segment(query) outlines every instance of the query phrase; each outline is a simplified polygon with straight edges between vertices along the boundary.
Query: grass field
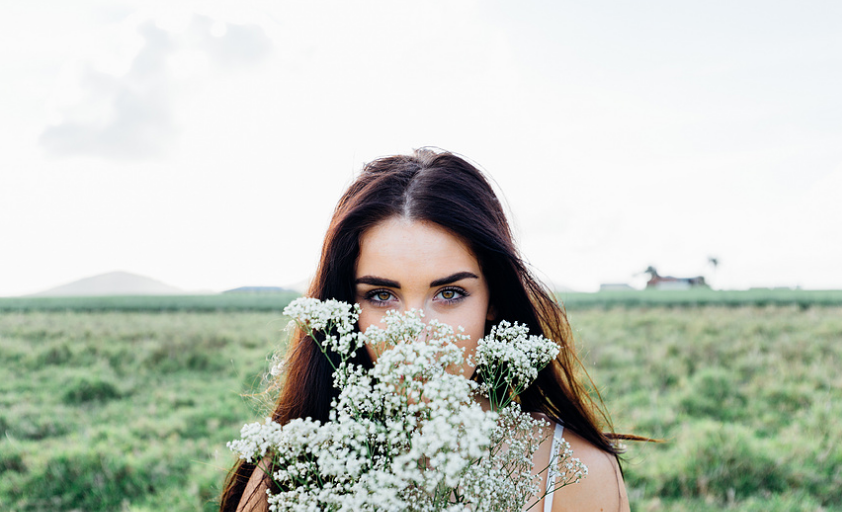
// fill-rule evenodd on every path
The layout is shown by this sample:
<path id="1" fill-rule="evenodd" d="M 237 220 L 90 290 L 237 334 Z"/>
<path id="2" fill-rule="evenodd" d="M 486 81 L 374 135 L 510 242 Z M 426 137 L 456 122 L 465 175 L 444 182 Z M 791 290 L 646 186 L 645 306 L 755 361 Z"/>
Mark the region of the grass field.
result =
<path id="1" fill-rule="evenodd" d="M 237 436 L 241 424 L 253 417 L 252 404 L 239 395 L 257 388 L 268 355 L 279 340 L 285 322 L 275 313 L 126 313 L 32 312 L 0 315 L 0 421 L 0 429 L 6 432 L 0 444 L 0 511 L 43 510 L 211 510 L 225 470 L 232 462 L 224 443 Z"/>
<path id="2" fill-rule="evenodd" d="M 749 306 L 797 306 L 803 308 L 818 306 L 842 306 L 842 290 L 759 289 L 727 291 L 703 288 L 681 291 L 637 290 L 590 293 L 568 292 L 557 294 L 569 310 L 598 308 L 633 307 L 687 307 L 710 306 L 738 307 Z M 208 295 L 181 296 L 53 297 L 32 297 L 0 298 L 0 312 L 47 311 L 119 311 L 134 312 L 149 311 L 160 312 L 183 311 L 282 311 L 286 305 L 299 294 L 293 292 L 275 293 L 235 293 Z"/>
<path id="3" fill-rule="evenodd" d="M 295 292 L 280 292 L 278 293 L 237 293 L 183 296 L 172 295 L 166 296 L 101 296 L 79 297 L 30 297 L 0 298 L 0 312 L 51 311 L 79 311 L 94 312 L 98 311 L 151 312 L 176 312 L 181 311 L 202 312 L 225 311 L 282 311 L 289 302 L 300 295 Z"/>
<path id="4" fill-rule="evenodd" d="M 234 460 L 223 445 L 237 436 L 241 425 L 255 417 L 253 403 L 239 394 L 257 389 L 268 358 L 282 339 L 285 320 L 273 311 L 204 311 L 69 311 L 65 308 L 52 311 L 22 310 L 0 313 L 0 475 L 0 511 L 77 510 L 212 510 L 224 473 Z M 571 307 L 570 315 L 582 356 L 611 410 L 617 430 L 666 439 L 664 444 L 631 444 L 626 455 L 626 477 L 634 510 L 842 511 L 842 310 L 839 306 L 811 307 L 795 304 L 786 306 L 702 307 Z"/>
<path id="5" fill-rule="evenodd" d="M 583 357 L 612 412 L 617 430 L 665 439 L 665 444 L 630 445 L 627 457 L 627 480 L 635 510 L 711 511 L 724 509 L 750 511 L 795 511 L 842 510 L 842 312 L 842 308 L 808 308 L 793 306 L 756 308 L 639 309 L 589 310 L 569 313 Z"/>

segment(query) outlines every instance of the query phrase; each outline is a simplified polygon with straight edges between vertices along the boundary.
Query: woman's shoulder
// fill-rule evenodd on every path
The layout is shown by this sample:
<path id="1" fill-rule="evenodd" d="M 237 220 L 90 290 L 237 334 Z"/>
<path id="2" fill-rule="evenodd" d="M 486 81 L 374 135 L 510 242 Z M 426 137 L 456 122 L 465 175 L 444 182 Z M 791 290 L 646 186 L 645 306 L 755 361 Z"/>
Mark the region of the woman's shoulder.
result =
<path id="1" fill-rule="evenodd" d="M 264 458 L 254 470 L 248 481 L 235 512 L 268 512 L 268 507 L 267 492 L 268 487 L 265 476 L 268 467 L 267 463 L 268 459 Z"/>
<path id="2" fill-rule="evenodd" d="M 625 512 L 629 510 L 629 506 L 625 486 L 619 464 L 615 456 L 600 449 L 570 429 L 563 429 L 563 437 L 568 443 L 575 457 L 584 463 L 588 469 L 588 475 L 578 483 L 569 485 L 555 492 L 552 504 L 552 512 L 581 511 L 618 511 Z M 543 414 L 532 414 L 536 419 L 540 419 L 554 427 L 555 422 Z"/>
<path id="3" fill-rule="evenodd" d="M 617 459 L 614 455 L 603 451 L 569 429 L 565 429 L 563 436 L 570 446 L 574 456 L 580 459 L 588 468 L 588 475 L 578 483 L 567 486 L 557 491 L 553 504 L 553 512 L 572 511 L 629 511 L 629 506 L 625 486 Z"/>

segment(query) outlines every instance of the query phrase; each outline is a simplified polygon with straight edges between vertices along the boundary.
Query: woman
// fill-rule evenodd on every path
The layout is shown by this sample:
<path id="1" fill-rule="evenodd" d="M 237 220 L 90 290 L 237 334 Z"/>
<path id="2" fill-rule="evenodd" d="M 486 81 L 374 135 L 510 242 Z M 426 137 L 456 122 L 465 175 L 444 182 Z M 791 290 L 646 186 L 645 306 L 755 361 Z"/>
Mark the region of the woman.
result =
<path id="1" fill-rule="evenodd" d="M 628 504 L 618 458 L 619 449 L 601 427 L 609 423 L 578 377 L 571 331 L 564 311 L 531 274 L 518 254 L 500 202 L 481 172 L 465 160 L 451 153 L 422 149 L 409 156 L 385 157 L 369 163 L 339 201 L 327 232 L 319 265 L 308 295 L 323 300 L 332 299 L 361 304 L 360 328 L 379 323 L 386 310 L 424 309 L 426 317 L 466 328 L 468 354 L 493 323 L 503 319 L 528 325 L 533 332 L 556 341 L 562 347 L 558 357 L 540 373 L 537 380 L 521 395 L 522 408 L 550 424 L 557 424 L 556 433 L 568 441 L 575 455 L 589 467 L 589 475 L 578 484 L 567 486 L 537 503 L 537 511 L 628 511 Z M 273 414 L 274 421 L 283 424 L 301 416 L 327 421 L 331 400 L 338 392 L 332 387 L 331 366 L 312 340 L 299 333 L 289 344 L 285 380 Z M 222 496 L 221 511 L 266 511 L 266 489 L 271 487 L 267 469 L 240 460 L 230 474 Z M 545 440 L 535 455 L 535 468 L 547 467 L 552 441 Z M 358 363 L 371 365 L 372 353 L 360 353 Z"/>

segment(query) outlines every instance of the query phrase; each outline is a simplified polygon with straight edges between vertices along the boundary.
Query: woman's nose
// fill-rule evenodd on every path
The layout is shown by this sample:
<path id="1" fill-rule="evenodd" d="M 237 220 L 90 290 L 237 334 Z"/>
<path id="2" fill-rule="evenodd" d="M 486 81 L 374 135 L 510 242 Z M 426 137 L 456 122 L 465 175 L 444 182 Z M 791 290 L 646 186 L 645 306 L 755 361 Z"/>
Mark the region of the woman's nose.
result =
<path id="1" fill-rule="evenodd" d="M 424 298 L 419 298 L 415 299 L 410 299 L 405 301 L 405 311 L 408 312 L 412 310 L 419 311 L 423 311 L 425 315 L 423 319 L 425 323 L 429 321 L 429 312 L 426 306 L 426 302 Z"/>

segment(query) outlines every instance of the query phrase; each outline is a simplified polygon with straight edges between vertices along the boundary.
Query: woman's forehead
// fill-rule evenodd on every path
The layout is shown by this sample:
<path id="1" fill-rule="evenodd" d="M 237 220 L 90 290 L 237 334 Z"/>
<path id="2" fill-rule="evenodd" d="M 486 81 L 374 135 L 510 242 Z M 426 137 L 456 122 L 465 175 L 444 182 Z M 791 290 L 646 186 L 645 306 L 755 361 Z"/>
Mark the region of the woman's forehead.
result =
<path id="1" fill-rule="evenodd" d="M 424 273 L 426 275 L 437 274 L 448 275 L 460 271 L 480 272 L 479 263 L 467 245 L 459 238 L 444 228 L 431 222 L 410 220 L 400 217 L 393 217 L 379 223 L 365 232 L 360 239 L 360 252 L 356 266 L 357 277 L 370 274 L 385 277 L 384 273 L 407 275 Z"/>

